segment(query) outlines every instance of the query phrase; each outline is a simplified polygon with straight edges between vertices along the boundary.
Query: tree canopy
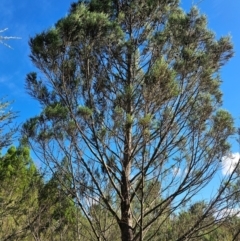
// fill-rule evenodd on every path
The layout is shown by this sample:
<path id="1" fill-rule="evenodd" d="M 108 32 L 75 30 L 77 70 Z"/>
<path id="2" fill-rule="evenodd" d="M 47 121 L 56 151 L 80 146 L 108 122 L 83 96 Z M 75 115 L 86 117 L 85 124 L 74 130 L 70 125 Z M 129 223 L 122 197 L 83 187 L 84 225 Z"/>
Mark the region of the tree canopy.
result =
<path id="1" fill-rule="evenodd" d="M 205 237 L 216 229 L 227 216 L 221 213 L 236 207 L 236 202 L 231 198 L 234 193 L 225 191 L 237 176 L 233 173 L 223 178 L 215 192 L 202 205 L 194 206 L 188 211 L 187 207 L 191 206 L 193 196 L 201 193 L 204 188 L 213 178 L 221 166 L 220 161 L 228 152 L 230 147 L 228 140 L 235 132 L 231 115 L 225 110 L 221 109 L 222 101 L 220 70 L 233 55 L 233 49 L 229 36 L 216 39 L 214 33 L 207 28 L 207 19 L 194 7 L 187 13 L 180 8 L 177 0 L 149 1 L 135 0 L 92 0 L 79 2 L 72 4 L 68 15 L 60 20 L 51 28 L 30 39 L 31 59 L 40 72 L 27 74 L 26 85 L 28 93 L 41 104 L 41 113 L 27 121 L 23 127 L 23 141 L 27 142 L 45 164 L 53 173 L 59 169 L 62 177 L 57 179 L 62 186 L 66 196 L 71 196 L 87 222 L 92 232 L 92 240 L 110 240 L 111 231 L 115 233 L 115 240 L 129 241 L 138 240 L 172 240 L 179 241 Z M 177 219 L 176 223 L 185 219 L 187 224 L 176 236 L 169 237 L 169 232 L 173 218 L 181 210 L 185 211 Z M 190 214 L 194 215 L 190 222 L 184 217 Z"/>

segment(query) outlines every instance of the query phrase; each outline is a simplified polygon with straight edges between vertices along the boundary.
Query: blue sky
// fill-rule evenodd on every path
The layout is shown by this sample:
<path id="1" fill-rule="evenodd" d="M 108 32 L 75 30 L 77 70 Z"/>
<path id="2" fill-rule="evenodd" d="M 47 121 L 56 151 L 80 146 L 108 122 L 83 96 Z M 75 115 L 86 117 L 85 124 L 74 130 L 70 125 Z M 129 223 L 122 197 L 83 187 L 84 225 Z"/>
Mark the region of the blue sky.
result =
<path id="1" fill-rule="evenodd" d="M 1 18 L 0 29 L 9 28 L 4 34 L 8 36 L 17 36 L 22 38 L 19 40 L 12 40 L 8 43 L 13 47 L 13 51 L 0 44 L 0 51 L 1 55 L 0 62 L 0 97 L 6 96 L 8 100 L 13 100 L 14 102 L 12 106 L 13 110 L 20 112 L 16 122 L 20 123 L 33 116 L 39 113 L 39 105 L 28 96 L 24 88 L 25 75 L 35 69 L 29 58 L 30 51 L 28 45 L 29 38 L 40 32 L 53 26 L 59 19 L 67 14 L 72 0 L 26 0 L 22 1 L 10 0 L 0 0 Z M 223 108 L 228 110 L 234 117 L 237 124 L 239 124 L 240 110 L 238 99 L 240 91 L 240 24 L 240 0 L 182 0 L 182 7 L 186 10 L 195 3 L 200 9 L 200 11 L 208 16 L 209 28 L 216 33 L 217 38 L 230 34 L 235 47 L 235 56 L 221 71 L 223 83 L 221 88 L 224 94 L 223 97 L 224 103 Z M 234 144 L 233 149 L 234 153 L 238 151 L 238 145 Z"/>
<path id="2" fill-rule="evenodd" d="M 0 62 L 0 97 L 7 96 L 7 100 L 14 100 L 13 110 L 19 112 L 19 116 L 17 120 L 18 123 L 22 122 L 28 118 L 33 116 L 39 113 L 38 103 L 34 101 L 27 95 L 24 86 L 26 74 L 34 70 L 34 67 L 29 58 L 30 50 L 28 44 L 29 38 L 40 32 L 53 26 L 56 21 L 67 14 L 72 1 L 68 0 L 43 0 L 39 1 L 35 0 L 26 0 L 22 1 L 10 0 L 1 0 L 0 2 L 1 16 L 0 29 L 9 28 L 3 35 L 10 36 L 18 36 L 22 39 L 7 41 L 12 46 L 13 50 L 0 45 L 0 51 L 1 55 Z"/>

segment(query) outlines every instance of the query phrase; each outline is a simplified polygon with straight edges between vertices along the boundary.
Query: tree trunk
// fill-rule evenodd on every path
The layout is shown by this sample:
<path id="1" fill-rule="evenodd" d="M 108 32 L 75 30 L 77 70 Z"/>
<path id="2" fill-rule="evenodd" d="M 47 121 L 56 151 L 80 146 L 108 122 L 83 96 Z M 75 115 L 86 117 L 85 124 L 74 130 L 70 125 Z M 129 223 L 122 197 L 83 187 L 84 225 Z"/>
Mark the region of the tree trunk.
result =
<path id="1" fill-rule="evenodd" d="M 121 231 L 122 241 L 131 241 L 133 240 L 132 219 L 132 214 L 130 208 L 130 179 L 131 167 L 132 139 L 132 123 L 130 123 L 126 122 L 125 130 L 124 151 L 123 168 L 122 172 L 121 193 L 122 196 L 121 201 L 121 220 L 120 227 Z M 132 114 L 132 110 L 131 99 L 129 95 L 127 102 L 127 106 L 126 113 L 131 116 Z M 129 71 L 129 77 L 128 86 L 130 86 L 131 81 L 131 71 Z M 131 66 L 131 62 L 129 59 L 129 66 Z"/>
<path id="2" fill-rule="evenodd" d="M 132 214 L 130 208 L 130 180 L 129 180 L 131 168 L 131 154 L 132 142 L 131 125 L 128 125 L 126 129 L 126 134 L 124 148 L 124 153 L 123 168 L 122 172 L 121 193 L 122 197 L 121 202 L 121 216 L 120 227 L 121 231 L 122 241 L 131 241 L 133 240 L 132 219 Z M 128 108 L 131 110 L 131 107 Z"/>
<path id="3" fill-rule="evenodd" d="M 129 186 L 129 182 L 127 173 L 129 173 L 129 167 L 128 167 L 123 174 L 122 181 L 122 185 L 121 189 L 122 195 L 123 196 L 121 202 L 121 221 L 120 225 L 122 241 L 132 241 L 133 239 L 132 220 L 132 216 L 130 208 Z"/>

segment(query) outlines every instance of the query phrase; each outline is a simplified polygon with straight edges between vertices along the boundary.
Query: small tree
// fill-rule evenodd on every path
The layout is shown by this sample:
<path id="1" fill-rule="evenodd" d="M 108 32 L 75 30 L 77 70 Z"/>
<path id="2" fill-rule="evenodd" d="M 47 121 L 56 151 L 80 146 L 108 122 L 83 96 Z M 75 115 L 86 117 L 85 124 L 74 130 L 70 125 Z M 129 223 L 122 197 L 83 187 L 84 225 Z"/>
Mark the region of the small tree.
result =
<path id="1" fill-rule="evenodd" d="M 30 152 L 28 148 L 24 147 L 16 148 L 12 146 L 8 150 L 6 154 L 0 157 L 0 225 L 0 239 L 4 241 L 11 240 L 25 240 L 23 241 L 33 240 L 37 241 L 44 240 L 77 240 L 76 238 L 77 222 L 82 216 L 77 217 L 76 212 L 78 212 L 71 197 L 66 196 L 61 189 L 61 185 L 55 181 L 56 177 L 44 182 L 36 167 L 30 157 Z"/>
<path id="2" fill-rule="evenodd" d="M 28 93 L 40 103 L 42 108 L 40 115 L 30 119 L 23 127 L 23 135 L 41 160 L 54 172 L 56 168 L 61 168 L 60 161 L 65 158 L 65 164 L 61 171 L 68 177 L 70 185 L 66 191 L 67 195 L 71 194 L 88 221 L 96 240 L 108 240 L 109 231 L 117 226 L 122 241 L 145 240 L 154 240 L 155 235 L 161 233 L 163 241 L 171 215 L 186 207 L 194 195 L 201 193 L 202 189 L 210 182 L 221 166 L 220 160 L 229 150 L 228 139 L 234 132 L 232 116 L 226 111 L 221 109 L 221 93 L 219 88 L 221 81 L 219 74 L 220 69 L 233 55 L 232 45 L 228 36 L 216 40 L 214 34 L 206 28 L 207 20 L 194 8 L 187 14 L 181 9 L 177 0 L 152 1 L 92 0 L 72 4 L 69 15 L 58 21 L 54 28 L 39 34 L 30 39 L 31 59 L 45 77 L 39 79 L 36 73 L 27 74 L 26 85 Z M 206 202 L 204 211 L 185 227 L 175 240 L 188 240 L 198 233 L 210 232 L 222 218 L 216 219 L 206 227 L 207 220 L 222 210 L 231 208 L 234 204 L 230 199 L 231 193 L 226 194 L 225 190 L 234 177 L 234 173 L 222 181 L 214 194 Z M 108 213 L 109 221 L 103 225 L 102 215 L 96 215 L 103 210 Z"/>
<path id="3" fill-rule="evenodd" d="M 29 221 L 30 213 L 33 213 L 34 208 L 36 208 L 37 189 L 35 189 L 35 184 L 39 182 L 39 177 L 37 174 L 37 170 L 30 157 L 30 152 L 28 148 L 24 147 L 15 148 L 14 145 L 8 149 L 6 154 L 0 157 L 0 181 L 1 185 L 0 190 L 0 221 L 1 225 L 0 232 L 0 240 L 16 240 L 20 237 L 27 237 L 29 234 Z"/>

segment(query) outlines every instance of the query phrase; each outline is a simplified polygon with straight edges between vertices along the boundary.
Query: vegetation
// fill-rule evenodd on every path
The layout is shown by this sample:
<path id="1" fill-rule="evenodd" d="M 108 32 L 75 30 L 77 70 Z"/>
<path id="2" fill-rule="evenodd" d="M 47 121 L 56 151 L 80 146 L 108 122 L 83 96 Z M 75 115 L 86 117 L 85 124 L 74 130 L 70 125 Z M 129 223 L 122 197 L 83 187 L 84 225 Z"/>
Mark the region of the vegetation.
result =
<path id="1" fill-rule="evenodd" d="M 21 141 L 19 147 L 10 146 L 15 130 L 7 128 L 16 115 L 8 110 L 9 103 L 0 103 L 0 148 L 3 152 L 0 159 L 0 240 L 40 241 L 44 240 L 123 241 L 177 241 L 238 240 L 240 236 L 240 220 L 237 214 L 239 199 L 239 168 L 237 164 L 232 173 L 223 176 L 212 194 L 206 197 L 206 186 L 214 179 L 221 167 L 221 159 L 229 153 L 230 146 L 227 140 L 235 134 L 232 116 L 221 108 L 222 100 L 220 70 L 233 54 L 232 44 L 227 36 L 216 40 L 214 33 L 207 29 L 207 19 L 194 7 L 187 14 L 180 8 L 178 0 L 133 0 L 129 1 L 117 0 L 98 0 L 80 1 L 72 4 L 68 15 L 57 22 L 54 27 L 41 33 L 30 39 L 31 59 L 40 72 L 28 74 L 26 80 L 26 91 L 41 104 L 41 112 L 23 125 L 21 131 Z M 44 169 L 38 168 L 30 156 L 30 149 L 42 164 Z M 199 200 L 199 196 L 205 196 L 204 200 Z"/>
<path id="2" fill-rule="evenodd" d="M 38 77 L 36 73 L 29 73 L 26 80 L 26 87 L 29 94 L 41 104 L 42 112 L 25 123 L 23 127 L 23 138 L 54 173 L 60 170 L 59 183 L 65 183 L 63 190 L 66 196 L 71 195 L 76 206 L 81 212 L 91 230 L 92 240 L 111 240 L 113 232 L 116 240 L 132 241 L 137 240 L 186 240 L 206 237 L 230 215 L 223 216 L 222 212 L 236 207 L 232 194 L 226 191 L 230 184 L 235 182 L 236 174 L 226 176 L 214 194 L 206 200 L 200 210 L 189 214 L 188 207 L 192 205 L 192 197 L 200 193 L 219 170 L 221 158 L 229 151 L 228 139 L 235 132 L 231 115 L 226 111 L 221 109 L 221 93 L 219 88 L 221 81 L 219 74 L 220 68 L 234 55 L 229 37 L 223 37 L 217 40 L 212 32 L 206 28 L 206 17 L 199 14 L 197 8 L 192 8 L 188 14 L 183 11 L 176 0 L 167 1 L 117 1 L 109 0 L 103 1 L 91 0 L 72 4 L 69 15 L 58 21 L 54 27 L 37 35 L 30 39 L 31 60 L 45 77 Z M 188 224 L 174 234 L 170 227 L 180 222 Z"/>
<path id="3" fill-rule="evenodd" d="M 14 137 L 14 133 L 16 132 L 16 127 L 15 129 L 12 122 L 15 117 L 16 117 L 16 113 L 15 113 L 12 111 L 11 110 L 9 106 L 10 106 L 10 102 L 7 102 L 3 100 L 0 100 L 0 150 L 1 150 L 9 145 Z"/>

